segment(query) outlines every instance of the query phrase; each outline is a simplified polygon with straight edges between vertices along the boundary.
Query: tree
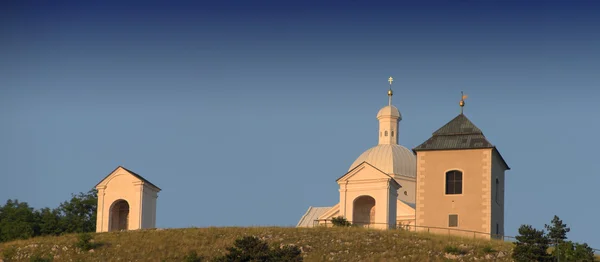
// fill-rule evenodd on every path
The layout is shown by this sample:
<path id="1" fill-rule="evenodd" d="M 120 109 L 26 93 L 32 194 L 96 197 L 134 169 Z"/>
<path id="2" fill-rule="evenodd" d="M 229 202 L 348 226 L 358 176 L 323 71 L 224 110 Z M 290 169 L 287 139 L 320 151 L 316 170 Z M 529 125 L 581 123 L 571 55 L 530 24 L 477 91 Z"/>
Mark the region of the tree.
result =
<path id="1" fill-rule="evenodd" d="M 38 224 L 40 231 L 40 235 L 60 235 L 64 230 L 61 224 L 62 217 L 58 209 L 43 208 L 36 212 L 38 219 Z"/>
<path id="2" fill-rule="evenodd" d="M 560 220 L 558 216 L 555 215 L 553 219 L 552 220 L 550 225 L 545 225 L 546 230 L 548 230 L 548 237 L 553 243 L 558 244 L 562 242 L 567 239 L 566 233 L 570 232 L 570 228 Z"/>
<path id="3" fill-rule="evenodd" d="M 17 200 L 8 200 L 2 208 L 0 205 L 0 242 L 2 242 L 17 239 L 25 239 L 30 238 L 39 234 L 39 228 L 37 225 L 37 219 L 33 209 L 25 202 L 20 202 Z"/>
<path id="4" fill-rule="evenodd" d="M 97 197 L 97 190 L 93 189 L 85 193 L 80 193 L 77 195 L 73 195 L 70 201 L 63 202 L 58 208 L 61 216 L 63 217 L 61 221 L 61 227 L 64 233 L 72 233 L 95 232 L 96 228 Z"/>
<path id="5" fill-rule="evenodd" d="M 592 248 L 585 243 L 581 244 L 570 241 L 562 241 L 557 247 L 554 252 L 556 258 L 560 261 L 568 261 L 589 262 L 593 262 L 595 258 L 594 252 Z M 559 250 L 561 252 L 555 252 Z"/>
<path id="6" fill-rule="evenodd" d="M 20 202 L 17 200 L 8 200 L 4 206 L 0 206 L 0 242 L 10 241 L 16 239 L 24 239 L 42 235 L 59 235 L 65 233 L 72 233 L 95 232 L 96 222 L 97 193 L 94 188 L 86 193 L 80 193 L 77 195 L 72 195 L 71 201 L 64 201 L 57 209 L 43 208 L 39 210 L 35 210 L 29 206 L 26 202 Z"/>
<path id="7" fill-rule="evenodd" d="M 551 261 L 552 259 L 551 255 L 547 253 L 549 245 L 549 240 L 546 236 L 544 230 L 538 230 L 534 228 L 530 225 L 523 225 L 518 229 L 519 234 L 516 238 L 515 247 L 513 250 L 512 258 L 516 261 Z"/>
<path id="8" fill-rule="evenodd" d="M 295 246 L 288 246 L 272 248 L 265 242 L 254 236 L 247 236 L 236 240 L 233 247 L 226 248 L 229 253 L 224 256 L 216 258 L 215 261 L 228 262 L 242 262 L 253 261 L 276 262 L 301 262 L 302 260 L 301 252 L 299 248 Z"/>

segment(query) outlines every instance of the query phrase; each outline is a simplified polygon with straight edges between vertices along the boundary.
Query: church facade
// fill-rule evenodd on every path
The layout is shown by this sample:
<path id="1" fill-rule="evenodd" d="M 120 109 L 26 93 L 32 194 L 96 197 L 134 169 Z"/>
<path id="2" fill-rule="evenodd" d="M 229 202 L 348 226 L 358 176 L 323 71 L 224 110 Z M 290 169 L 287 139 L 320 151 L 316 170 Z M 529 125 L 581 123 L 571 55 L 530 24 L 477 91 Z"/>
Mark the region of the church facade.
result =
<path id="1" fill-rule="evenodd" d="M 351 165 L 347 173 L 335 180 L 339 186 L 339 202 L 331 207 L 310 207 L 298 223 L 297 227 L 309 227 L 331 225 L 331 219 L 342 216 L 353 224 L 364 227 L 384 229 L 401 227 L 416 231 L 421 230 L 447 233 L 473 235 L 477 232 L 479 236 L 504 235 L 504 199 L 505 171 L 510 169 L 494 145 L 487 140 L 480 129 L 471 122 L 462 112 L 465 96 L 460 100 L 461 113 L 433 133 L 429 139 L 411 150 L 398 143 L 399 123 L 402 119 L 400 112 L 392 103 L 391 77 L 390 76 L 389 104 L 381 109 L 376 116 L 379 122 L 378 144 L 361 154 Z"/>

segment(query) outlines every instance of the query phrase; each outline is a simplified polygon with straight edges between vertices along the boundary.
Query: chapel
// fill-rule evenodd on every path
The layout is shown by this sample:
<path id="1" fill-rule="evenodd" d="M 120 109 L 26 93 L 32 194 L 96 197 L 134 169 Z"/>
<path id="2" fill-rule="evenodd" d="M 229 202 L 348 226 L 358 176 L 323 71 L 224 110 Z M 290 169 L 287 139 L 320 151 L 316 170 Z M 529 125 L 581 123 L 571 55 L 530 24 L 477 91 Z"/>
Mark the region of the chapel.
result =
<path id="1" fill-rule="evenodd" d="M 122 166 L 119 166 L 110 173 L 96 185 L 98 193 L 96 232 L 107 232 L 142 229 L 155 228 L 156 222 L 156 205 L 158 193 L 162 190 L 140 175 Z"/>
<path id="2" fill-rule="evenodd" d="M 379 123 L 378 144 L 362 153 L 350 166 L 347 172 L 335 180 L 339 186 L 339 202 L 332 207 L 309 207 L 298 223 L 297 227 L 331 226 L 331 219 L 341 216 L 356 226 L 382 229 L 403 228 L 415 231 L 423 231 L 475 236 L 487 238 L 504 235 L 504 213 L 505 171 L 510 169 L 496 147 L 486 139 L 482 131 L 469 120 L 463 112 L 466 96 L 461 97 L 460 103 L 461 113 L 434 132 L 430 138 L 411 150 L 399 144 L 399 124 L 402 119 L 400 111 L 392 103 L 392 77 L 389 77 L 388 104 L 379 110 L 376 117 Z"/>

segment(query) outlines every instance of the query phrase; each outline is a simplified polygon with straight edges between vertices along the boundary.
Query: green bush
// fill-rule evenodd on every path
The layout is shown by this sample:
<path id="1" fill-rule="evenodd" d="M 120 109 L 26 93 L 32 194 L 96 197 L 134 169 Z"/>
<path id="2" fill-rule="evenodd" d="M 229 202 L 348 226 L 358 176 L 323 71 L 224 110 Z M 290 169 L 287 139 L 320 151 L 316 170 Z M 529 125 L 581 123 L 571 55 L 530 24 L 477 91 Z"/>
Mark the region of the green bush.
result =
<path id="1" fill-rule="evenodd" d="M 3 260 L 7 262 L 12 260 L 16 255 L 17 254 L 17 250 L 16 247 L 12 246 L 5 248 L 2 253 L 2 256 Z"/>
<path id="2" fill-rule="evenodd" d="M 75 245 L 75 247 L 80 249 L 84 251 L 88 251 L 96 247 L 96 245 L 92 242 L 93 238 L 93 236 L 89 233 L 82 233 L 78 235 L 78 240 Z"/>
<path id="3" fill-rule="evenodd" d="M 483 247 L 482 251 L 486 254 L 494 253 L 497 251 L 495 250 L 490 246 L 489 245 L 484 247 Z"/>
<path id="4" fill-rule="evenodd" d="M 347 220 L 347 219 L 342 216 L 337 216 L 339 217 L 333 217 L 331 221 L 334 226 L 339 227 L 349 227 L 353 225 Z"/>
<path id="5" fill-rule="evenodd" d="M 271 248 L 267 243 L 254 236 L 248 236 L 236 240 L 233 247 L 227 248 L 229 253 L 221 257 L 217 257 L 214 261 L 221 262 L 240 262 L 251 261 L 274 262 L 299 262 L 303 260 L 300 249 L 295 246 L 287 246 Z"/>
<path id="6" fill-rule="evenodd" d="M 30 262 L 52 262 L 53 260 L 52 256 L 47 257 L 42 255 L 38 253 L 36 253 L 30 257 Z"/>
<path id="7" fill-rule="evenodd" d="M 463 255 L 467 253 L 466 251 L 457 247 L 453 246 L 446 246 L 444 249 L 445 252 L 448 253 L 456 255 Z"/>
<path id="8" fill-rule="evenodd" d="M 191 251 L 185 256 L 183 261 L 186 262 L 202 262 L 204 259 L 204 257 L 198 255 L 196 251 Z"/>

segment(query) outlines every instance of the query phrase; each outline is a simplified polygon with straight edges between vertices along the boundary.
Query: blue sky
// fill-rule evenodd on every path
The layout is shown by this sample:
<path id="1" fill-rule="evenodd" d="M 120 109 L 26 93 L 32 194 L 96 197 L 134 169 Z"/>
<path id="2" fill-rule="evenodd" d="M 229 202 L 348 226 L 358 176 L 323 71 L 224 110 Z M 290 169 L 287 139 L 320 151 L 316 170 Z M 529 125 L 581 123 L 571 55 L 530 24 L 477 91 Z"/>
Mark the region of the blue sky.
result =
<path id="1" fill-rule="evenodd" d="M 399 143 L 411 149 L 426 140 L 435 131 L 459 113 L 460 90 L 470 95 L 464 112 L 498 148 L 512 169 L 506 173 L 506 235 L 515 235 L 520 224 L 531 224 L 540 229 L 556 214 L 571 226 L 570 238 L 600 248 L 600 238 L 597 234 L 599 167 L 596 163 L 600 129 L 599 114 L 600 21 L 598 4 L 591 1 L 425 1 L 417 3 L 313 2 L 222 1 L 218 4 L 172 3 L 54 2 L 13 1 L 0 3 L 0 200 L 16 198 L 37 207 L 54 207 L 74 193 L 88 190 L 120 164 L 144 176 L 163 189 L 158 198 L 157 227 L 295 225 L 309 206 L 333 206 L 339 198 L 336 181 L 362 152 L 377 144 L 377 110 L 387 104 L 387 77 L 394 76 L 394 103 L 402 113 Z"/>

